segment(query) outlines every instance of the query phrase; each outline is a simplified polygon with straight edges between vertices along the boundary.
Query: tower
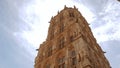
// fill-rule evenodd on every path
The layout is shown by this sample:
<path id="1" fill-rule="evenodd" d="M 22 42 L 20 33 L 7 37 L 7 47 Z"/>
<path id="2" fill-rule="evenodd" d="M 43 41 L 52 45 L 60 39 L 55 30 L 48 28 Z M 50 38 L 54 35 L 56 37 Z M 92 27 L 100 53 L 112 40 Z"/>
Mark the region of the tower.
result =
<path id="1" fill-rule="evenodd" d="M 39 50 L 38 48 L 38 53 L 36 58 L 35 61 L 35 68 L 110 68 L 109 62 L 107 60 L 104 55 L 104 53 L 101 48 L 97 43 L 96 40 L 93 35 L 89 26 L 89 25 L 85 19 L 74 5 L 74 8 L 69 8 L 65 6 L 63 10 L 59 12 L 58 13 L 57 15 L 51 18 L 50 24 L 48 32 L 48 35 L 46 41 L 41 44 Z"/>

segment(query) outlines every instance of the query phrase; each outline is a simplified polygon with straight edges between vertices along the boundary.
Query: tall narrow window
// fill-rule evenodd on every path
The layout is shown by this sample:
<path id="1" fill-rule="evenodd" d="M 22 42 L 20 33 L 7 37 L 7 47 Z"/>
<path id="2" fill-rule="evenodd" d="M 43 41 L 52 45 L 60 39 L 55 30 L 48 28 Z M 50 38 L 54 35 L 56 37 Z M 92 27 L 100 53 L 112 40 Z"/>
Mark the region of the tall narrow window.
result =
<path id="1" fill-rule="evenodd" d="M 71 51 L 71 56 L 74 57 L 76 56 L 75 50 Z"/>
<path id="2" fill-rule="evenodd" d="M 65 57 L 61 57 L 63 58 L 59 58 L 58 61 L 58 68 L 65 68 Z"/>
<path id="3" fill-rule="evenodd" d="M 70 37 L 70 41 L 71 43 L 74 39 L 72 35 Z"/>
<path id="4" fill-rule="evenodd" d="M 47 55 L 48 57 L 52 55 L 52 47 L 48 47 Z"/>
<path id="5" fill-rule="evenodd" d="M 60 33 L 64 31 L 64 24 L 62 23 L 60 27 Z"/>
<path id="6" fill-rule="evenodd" d="M 73 57 L 72 60 L 72 65 L 76 65 L 77 61 L 76 57 Z"/>
<path id="7" fill-rule="evenodd" d="M 60 39 L 59 44 L 59 49 L 62 49 L 64 47 L 64 43 L 65 43 L 64 37 Z"/>
<path id="8" fill-rule="evenodd" d="M 77 60 L 75 50 L 71 51 L 71 61 L 72 59 L 71 64 L 73 66 L 75 66 L 77 64 Z"/>
<path id="9" fill-rule="evenodd" d="M 74 13 L 70 12 L 69 15 L 70 17 L 74 17 Z"/>
<path id="10" fill-rule="evenodd" d="M 60 21 L 62 21 L 64 19 L 62 13 L 60 16 Z"/>

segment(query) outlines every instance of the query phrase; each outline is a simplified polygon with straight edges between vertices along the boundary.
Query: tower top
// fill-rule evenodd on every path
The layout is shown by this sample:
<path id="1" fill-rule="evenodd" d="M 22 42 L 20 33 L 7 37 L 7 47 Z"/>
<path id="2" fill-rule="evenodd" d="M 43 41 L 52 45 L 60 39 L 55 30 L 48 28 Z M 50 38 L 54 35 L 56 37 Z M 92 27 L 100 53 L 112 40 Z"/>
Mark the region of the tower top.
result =
<path id="1" fill-rule="evenodd" d="M 59 12 L 56 16 L 52 17 L 50 22 L 51 22 L 49 27 L 47 39 L 43 44 L 41 44 L 39 49 L 38 50 L 38 54 L 35 60 L 35 68 L 110 68 L 110 67 L 109 63 L 105 57 L 103 52 L 99 45 L 97 43 L 86 20 L 85 19 L 81 14 L 76 8 L 74 5 L 74 8 L 69 7 L 69 8 L 65 6 L 63 10 Z"/>
<path id="2" fill-rule="evenodd" d="M 56 27 L 58 27 L 58 26 L 60 23 L 63 23 L 64 27 L 67 27 L 67 25 L 69 25 L 70 23 L 69 23 L 66 25 L 65 20 L 71 20 L 72 21 L 72 19 L 75 19 L 77 21 L 78 18 L 81 17 L 81 18 L 83 17 L 80 12 L 79 12 L 78 9 L 76 8 L 76 6 L 73 7 L 66 7 L 66 5 L 64 6 L 64 9 L 60 11 L 59 10 L 57 15 L 53 17 L 52 15 L 51 20 L 50 20 L 50 26 L 49 26 L 48 37 L 47 37 L 47 40 L 50 40 L 51 39 L 51 35 L 53 33 L 53 35 L 56 35 L 54 34 L 55 31 L 54 31 Z M 58 32 L 59 31 L 59 29 L 56 29 L 56 32 Z M 57 30 L 58 30 L 58 31 Z M 54 36 L 53 36 L 54 37 Z"/>
<path id="3" fill-rule="evenodd" d="M 64 9 L 60 11 L 58 11 L 56 16 L 53 16 L 51 17 L 51 21 L 49 23 L 51 23 L 52 22 L 52 19 L 55 19 L 57 16 L 62 16 L 62 15 L 64 16 L 64 15 L 66 15 L 65 13 L 69 12 L 68 13 L 71 12 L 72 13 L 72 12 L 78 12 L 79 14 L 78 15 L 80 14 L 81 15 L 81 13 L 78 11 L 78 8 L 77 9 L 75 5 L 73 7 L 68 7 L 66 5 L 64 5 Z M 66 12 L 64 13 L 64 12 Z M 65 14 L 63 15 L 63 14 Z"/>

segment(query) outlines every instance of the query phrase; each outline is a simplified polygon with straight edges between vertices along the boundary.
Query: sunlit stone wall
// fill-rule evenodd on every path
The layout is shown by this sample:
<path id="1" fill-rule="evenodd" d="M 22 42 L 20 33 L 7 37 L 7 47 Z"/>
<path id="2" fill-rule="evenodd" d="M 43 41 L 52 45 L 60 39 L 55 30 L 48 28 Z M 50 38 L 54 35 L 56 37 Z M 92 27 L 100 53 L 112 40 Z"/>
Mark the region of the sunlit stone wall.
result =
<path id="1" fill-rule="evenodd" d="M 51 18 L 50 24 L 48 32 L 48 35 L 46 41 L 41 44 L 40 43 L 40 48 L 38 49 L 38 53 L 36 58 L 35 61 L 35 68 L 110 68 L 110 65 L 106 58 L 105 59 L 104 53 L 105 53 L 97 43 L 96 40 L 93 35 L 89 26 L 89 25 L 85 19 L 74 5 L 74 8 L 69 8 L 65 6 L 63 10 L 59 12 L 58 13 L 57 15 Z"/>

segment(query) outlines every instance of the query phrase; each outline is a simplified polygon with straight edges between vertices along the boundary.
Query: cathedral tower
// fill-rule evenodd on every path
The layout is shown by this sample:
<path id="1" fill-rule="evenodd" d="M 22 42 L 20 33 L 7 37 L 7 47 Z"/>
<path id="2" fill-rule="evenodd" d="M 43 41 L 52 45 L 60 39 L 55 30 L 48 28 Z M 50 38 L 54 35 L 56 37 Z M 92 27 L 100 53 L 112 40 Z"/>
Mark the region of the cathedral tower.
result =
<path id="1" fill-rule="evenodd" d="M 104 53 L 101 48 L 97 43 L 96 40 L 93 35 L 89 26 L 89 25 L 85 19 L 74 5 L 74 8 L 69 8 L 65 6 L 63 10 L 59 12 L 58 13 L 57 15 L 51 18 L 50 24 L 48 32 L 48 35 L 46 41 L 41 44 L 39 50 L 38 48 L 38 53 L 36 58 L 35 60 L 35 64 L 34 68 L 110 68 L 109 62 L 107 60 L 104 55 Z"/>

